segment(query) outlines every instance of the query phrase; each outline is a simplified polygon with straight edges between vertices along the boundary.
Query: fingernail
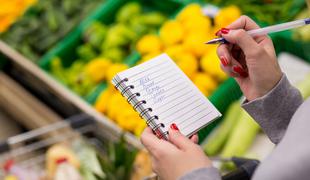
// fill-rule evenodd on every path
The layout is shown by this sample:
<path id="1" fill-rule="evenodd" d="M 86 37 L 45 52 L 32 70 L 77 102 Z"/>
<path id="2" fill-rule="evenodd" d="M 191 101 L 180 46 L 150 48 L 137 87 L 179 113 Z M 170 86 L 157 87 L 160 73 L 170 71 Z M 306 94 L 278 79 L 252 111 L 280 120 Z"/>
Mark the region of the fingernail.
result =
<path id="1" fill-rule="evenodd" d="M 248 74 L 244 69 L 239 66 L 233 66 L 233 71 L 243 77 L 247 77 L 248 75 Z"/>
<path id="2" fill-rule="evenodd" d="M 226 34 L 228 34 L 230 30 L 231 29 L 223 28 L 219 31 L 221 31 L 221 33 Z"/>
<path id="3" fill-rule="evenodd" d="M 215 33 L 215 36 L 219 36 L 219 34 L 221 31 L 221 29 L 219 30 Z"/>
<path id="4" fill-rule="evenodd" d="M 222 57 L 221 55 L 220 60 L 223 65 L 223 66 L 227 66 L 228 65 L 228 61 L 223 55 Z"/>
<path id="5" fill-rule="evenodd" d="M 176 124 L 174 123 L 173 122 L 170 126 L 170 128 L 174 130 L 179 131 L 179 130 Z"/>

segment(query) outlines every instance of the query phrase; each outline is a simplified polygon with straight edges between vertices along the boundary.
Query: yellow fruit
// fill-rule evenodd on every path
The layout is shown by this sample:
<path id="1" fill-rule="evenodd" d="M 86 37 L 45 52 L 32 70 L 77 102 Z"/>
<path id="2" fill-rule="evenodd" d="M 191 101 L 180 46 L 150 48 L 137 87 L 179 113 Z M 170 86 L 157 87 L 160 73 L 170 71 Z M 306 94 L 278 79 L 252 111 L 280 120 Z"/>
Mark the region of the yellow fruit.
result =
<path id="1" fill-rule="evenodd" d="M 179 55 L 183 53 L 186 53 L 187 51 L 184 45 L 182 44 L 175 44 L 177 45 L 173 45 L 166 48 L 164 52 L 168 54 L 171 58 L 175 60 L 175 58 Z"/>
<path id="2" fill-rule="evenodd" d="M 202 14 L 202 10 L 200 5 L 195 3 L 193 3 L 188 5 L 177 15 L 176 19 L 181 22 L 186 21 L 184 20 L 192 19 L 193 16 L 201 15 Z"/>
<path id="3" fill-rule="evenodd" d="M 213 38 L 209 36 L 209 35 L 201 33 L 191 33 L 193 34 L 188 34 L 185 38 L 184 42 L 184 46 L 186 49 L 187 50 L 192 53 L 198 58 L 199 58 L 204 54 L 207 52 L 210 47 L 210 46 L 205 45 L 204 43 L 209 40 Z"/>
<path id="4" fill-rule="evenodd" d="M 159 55 L 160 54 L 162 53 L 160 52 L 152 52 L 154 53 L 147 54 L 143 56 L 142 57 L 138 64 L 140 64 L 149 60 Z"/>
<path id="5" fill-rule="evenodd" d="M 185 30 L 186 34 L 197 33 L 205 34 L 209 34 L 211 31 L 211 21 L 209 17 L 203 16 L 203 14 L 194 16 L 190 19 L 188 19 L 182 22 L 182 24 Z"/>
<path id="6" fill-rule="evenodd" d="M 198 70 L 198 62 L 196 58 L 192 54 L 188 53 L 182 53 L 175 57 L 175 61 L 176 63 L 187 76 L 188 76 L 191 80 L 193 76 Z"/>
<path id="7" fill-rule="evenodd" d="M 126 108 L 124 108 L 118 115 L 116 119 L 117 124 L 125 130 L 129 131 L 134 132 L 135 129 L 139 123 L 139 121 L 143 121 L 135 111 L 130 107 Z"/>
<path id="8" fill-rule="evenodd" d="M 146 122 L 145 124 L 144 120 L 141 120 L 137 126 L 135 128 L 134 133 L 137 137 L 141 137 L 140 136 L 145 128 L 147 127 Z"/>
<path id="9" fill-rule="evenodd" d="M 109 98 L 113 95 L 114 92 L 113 92 L 109 90 L 106 90 L 102 92 L 98 98 L 94 106 L 96 110 L 102 113 L 106 113 L 106 112 L 108 108 L 108 102 Z"/>
<path id="10" fill-rule="evenodd" d="M 102 80 L 106 79 L 106 77 L 107 71 L 111 64 L 110 60 L 109 60 L 105 58 L 96 58 L 88 63 L 85 67 L 85 72 L 93 81 L 98 82 L 102 81 Z"/>
<path id="11" fill-rule="evenodd" d="M 146 54 L 152 54 L 152 53 L 161 51 L 163 47 L 161 40 L 157 35 L 155 35 L 149 34 L 151 35 L 146 35 L 141 38 L 137 43 L 136 47 L 137 51 L 143 55 Z"/>
<path id="12" fill-rule="evenodd" d="M 46 166 L 48 177 L 52 179 L 53 175 L 54 176 L 57 166 L 57 165 L 56 161 L 60 158 L 66 158 L 68 162 L 69 163 L 74 167 L 77 169 L 79 169 L 80 165 L 80 163 L 78 159 L 74 153 L 70 148 L 65 145 L 61 144 L 56 144 L 49 148 L 46 154 Z"/>
<path id="13" fill-rule="evenodd" d="M 193 80 L 194 83 L 198 88 L 201 92 L 207 96 L 208 96 L 217 88 L 217 84 L 215 80 L 210 76 L 205 73 L 196 73 Z"/>
<path id="14" fill-rule="evenodd" d="M 116 118 L 120 112 L 120 109 L 123 109 L 124 106 L 128 105 L 126 101 L 122 96 L 120 93 L 114 93 L 116 94 L 112 94 L 108 100 L 107 105 L 108 109 L 107 107 L 106 113 L 110 119 L 115 121 L 116 119 Z"/>
<path id="15" fill-rule="evenodd" d="M 220 65 L 220 61 L 216 53 L 216 48 L 213 48 L 212 50 L 207 53 L 201 58 L 200 65 L 203 70 L 204 71 L 212 76 L 217 80 L 220 82 L 226 79 L 227 77 L 227 75 L 221 70 Z"/>
<path id="16" fill-rule="evenodd" d="M 165 22 L 163 26 L 161 27 L 160 32 L 160 37 L 164 44 L 165 45 L 167 46 L 179 43 L 180 42 L 181 42 L 184 36 L 184 30 L 181 24 L 177 21 L 173 20 L 168 20 L 170 21 Z"/>
<path id="17" fill-rule="evenodd" d="M 225 27 L 227 26 L 236 20 L 241 16 L 241 12 L 239 8 L 237 6 L 233 5 L 226 7 L 221 9 L 215 17 L 215 26 L 220 27 Z"/>
<path id="18" fill-rule="evenodd" d="M 112 64 L 108 69 L 107 72 L 107 78 L 108 82 L 112 82 L 111 81 L 116 74 L 122 71 L 127 69 L 128 67 L 127 65 L 118 63 L 114 63 L 116 64 Z"/>

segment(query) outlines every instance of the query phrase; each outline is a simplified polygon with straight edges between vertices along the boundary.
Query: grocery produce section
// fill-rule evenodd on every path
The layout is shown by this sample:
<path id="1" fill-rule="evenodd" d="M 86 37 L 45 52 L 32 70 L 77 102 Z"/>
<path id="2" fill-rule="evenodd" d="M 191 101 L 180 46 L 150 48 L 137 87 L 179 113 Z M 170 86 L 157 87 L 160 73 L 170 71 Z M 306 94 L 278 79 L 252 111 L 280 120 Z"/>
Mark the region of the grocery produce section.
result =
<path id="1" fill-rule="evenodd" d="M 24 89 L 39 96 L 45 105 L 58 112 L 51 100 L 69 102 L 63 108 L 74 107 L 70 112 L 87 113 L 96 123 L 88 126 L 98 126 L 96 130 L 104 125 L 108 125 L 102 135 L 81 132 L 81 127 L 69 129 L 75 136 L 71 140 L 61 139 L 47 145 L 43 143 L 44 147 L 30 156 L 40 154 L 41 162 L 27 168 L 21 157 L 8 156 L 10 151 L 15 152 L 14 148 L 0 151 L 0 163 L 5 164 L 1 178 L 6 176 L 6 180 L 21 179 L 26 175 L 35 179 L 84 179 L 90 180 L 101 179 L 141 179 L 152 174 L 149 156 L 140 146 L 128 141 L 128 135 L 137 142 L 146 124 L 111 83 L 112 78 L 119 72 L 149 60 L 163 53 L 167 53 L 198 88 L 219 110 L 223 114 L 222 118 L 213 122 L 199 132 L 199 141 L 207 156 L 229 158 L 233 156 L 264 159 L 273 147 L 267 144 L 264 152 L 264 145 L 255 145 L 261 137 L 266 140 L 267 138 L 256 123 L 239 105 L 243 100 L 242 94 L 234 79 L 227 76 L 220 68 L 220 61 L 216 53 L 217 46 L 203 44 L 214 37 L 219 28 L 225 27 L 245 13 L 262 26 L 310 17 L 310 12 L 303 0 L 273 0 L 256 0 L 252 2 L 213 0 L 198 0 L 194 2 L 173 0 L 162 2 L 154 0 L 63 0 L 16 0 L 8 1 L 0 0 L 0 68 L 6 76 L 15 75 L 11 78 L 22 84 L 32 82 L 31 86 Z M 305 99 L 310 96 L 310 35 L 310 27 L 306 26 L 296 29 L 277 33 L 271 36 L 278 55 L 288 52 L 298 57 L 292 59 L 292 63 L 303 62 L 298 67 L 306 67 L 304 73 L 300 73 L 295 83 L 293 75 L 294 68 L 287 63 L 282 64 L 289 78 L 300 91 Z M 41 117 L 31 113 L 38 124 L 25 125 L 25 120 L 18 122 L 27 129 L 50 127 L 57 133 L 48 131 L 48 135 L 37 137 L 32 141 L 21 143 L 18 148 L 25 148 L 33 144 L 45 142 L 59 132 L 64 135 L 63 131 L 57 131 L 57 122 L 68 129 L 71 123 L 63 123 L 63 119 L 71 118 L 61 113 L 39 123 Z M 45 84 L 34 79 L 27 81 L 15 77 L 18 72 L 13 62 L 28 69 L 28 62 L 40 72 L 30 74 L 44 74 L 44 78 L 38 77 L 41 81 L 49 80 Z M 222 163 L 219 167 L 225 172 L 236 168 L 229 163 Z M 6 102 L 11 99 L 0 93 L 0 104 L 5 102 L 12 104 L 16 101 Z M 116 131 L 117 140 L 108 138 L 109 131 Z M 53 88 L 61 95 L 43 93 Z M 5 47 L 12 49 L 9 53 Z M 8 93 L 11 87 L 6 89 Z M 44 109 L 40 113 L 48 111 Z"/>

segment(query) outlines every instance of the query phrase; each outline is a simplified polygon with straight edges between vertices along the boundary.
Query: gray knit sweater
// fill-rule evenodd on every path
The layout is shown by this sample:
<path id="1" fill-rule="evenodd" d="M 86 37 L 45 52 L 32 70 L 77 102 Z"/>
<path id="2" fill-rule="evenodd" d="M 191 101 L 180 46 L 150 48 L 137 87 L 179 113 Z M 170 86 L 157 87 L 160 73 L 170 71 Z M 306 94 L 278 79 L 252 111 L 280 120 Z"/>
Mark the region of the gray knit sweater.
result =
<path id="1" fill-rule="evenodd" d="M 310 179 L 310 99 L 307 99 L 304 103 L 298 90 L 291 85 L 284 74 L 279 83 L 266 95 L 253 101 L 245 103 L 242 106 L 257 122 L 273 143 L 278 144 L 274 150 L 258 167 L 253 176 L 252 180 L 299 180 Z M 221 178 L 219 172 L 216 168 L 202 168 L 193 171 L 181 177 L 180 180 L 220 180 Z"/>

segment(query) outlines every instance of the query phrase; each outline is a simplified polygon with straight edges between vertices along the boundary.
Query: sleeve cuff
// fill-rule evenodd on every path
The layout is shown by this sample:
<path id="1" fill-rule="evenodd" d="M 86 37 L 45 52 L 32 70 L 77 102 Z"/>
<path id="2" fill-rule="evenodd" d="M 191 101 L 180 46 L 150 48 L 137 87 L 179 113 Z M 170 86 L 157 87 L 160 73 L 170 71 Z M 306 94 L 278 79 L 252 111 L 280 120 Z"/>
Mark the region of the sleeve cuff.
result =
<path id="1" fill-rule="evenodd" d="M 262 128 L 264 132 L 268 135 L 272 142 L 277 144 L 281 139 L 284 134 L 289 123 L 291 118 L 295 112 L 302 102 L 302 97 L 299 91 L 291 85 L 284 73 L 281 79 L 276 86 L 265 95 L 250 102 L 246 101 L 243 102 L 242 106 L 257 122 Z"/>
<path id="2" fill-rule="evenodd" d="M 208 167 L 210 168 L 200 168 L 192 171 L 187 174 L 186 174 L 179 179 L 180 180 L 221 180 L 221 176 L 218 170 L 219 169 L 217 169 L 213 167 Z"/>

